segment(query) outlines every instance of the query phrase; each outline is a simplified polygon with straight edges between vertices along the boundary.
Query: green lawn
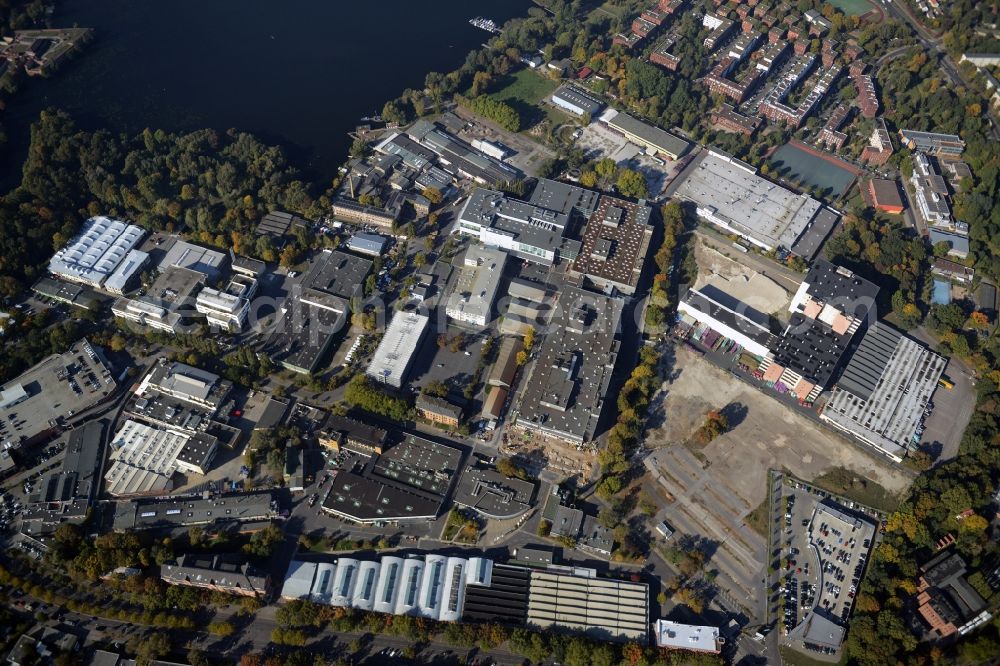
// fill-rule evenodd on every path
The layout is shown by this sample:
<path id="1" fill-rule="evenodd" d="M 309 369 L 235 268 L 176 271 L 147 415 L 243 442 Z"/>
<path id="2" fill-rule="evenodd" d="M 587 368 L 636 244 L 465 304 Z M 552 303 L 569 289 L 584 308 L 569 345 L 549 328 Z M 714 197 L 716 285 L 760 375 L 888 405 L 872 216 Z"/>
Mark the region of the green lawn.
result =
<path id="1" fill-rule="evenodd" d="M 810 481 L 812 485 L 846 497 L 878 510 L 888 512 L 895 510 L 899 503 L 899 498 L 880 485 L 853 472 L 844 468 L 834 468 Z"/>
<path id="2" fill-rule="evenodd" d="M 555 125 L 566 121 L 568 117 L 548 105 L 542 105 L 542 101 L 554 92 L 560 82 L 553 80 L 534 70 L 526 68 L 500 79 L 489 92 L 490 96 L 507 103 L 517 110 L 521 117 L 522 128 L 529 128 L 547 116 Z"/>
<path id="3" fill-rule="evenodd" d="M 856 15 L 862 15 L 872 10 L 874 7 L 873 3 L 868 0 L 827 0 L 829 3 L 849 16 Z"/>
<path id="4" fill-rule="evenodd" d="M 536 104 L 552 93 L 558 87 L 559 82 L 551 79 L 536 71 L 528 68 L 524 68 L 511 75 L 506 76 L 497 81 L 497 87 L 490 92 L 491 96 L 505 101 L 514 100 L 530 104 Z"/>

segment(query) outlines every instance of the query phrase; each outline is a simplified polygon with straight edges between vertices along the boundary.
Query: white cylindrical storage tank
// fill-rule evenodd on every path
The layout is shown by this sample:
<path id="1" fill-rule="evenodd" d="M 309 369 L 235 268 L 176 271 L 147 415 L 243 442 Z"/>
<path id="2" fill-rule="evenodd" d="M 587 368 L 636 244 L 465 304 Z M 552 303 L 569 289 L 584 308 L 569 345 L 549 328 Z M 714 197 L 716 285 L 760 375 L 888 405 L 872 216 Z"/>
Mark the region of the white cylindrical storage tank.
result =
<path id="1" fill-rule="evenodd" d="M 394 556 L 387 556 L 382 558 L 373 606 L 373 610 L 381 613 L 394 614 L 396 603 L 401 587 L 403 560 Z"/>
<path id="2" fill-rule="evenodd" d="M 443 589 L 439 619 L 443 621 L 458 621 L 461 617 L 464 604 L 466 577 L 466 571 L 469 562 L 463 558 L 451 557 L 448 558 L 444 576 Z"/>
<path id="3" fill-rule="evenodd" d="M 444 576 L 447 558 L 443 556 L 429 553 L 425 558 L 426 565 L 420 592 L 419 609 L 420 615 L 437 620 L 441 611 L 441 600 Z"/>
<path id="4" fill-rule="evenodd" d="M 365 610 L 372 610 L 374 605 L 374 601 L 380 566 L 378 562 L 366 561 L 360 563 L 357 575 L 357 582 L 355 585 L 351 605 L 354 608 Z"/>
<path id="5" fill-rule="evenodd" d="M 334 583 L 332 593 L 331 605 L 338 606 L 350 606 L 352 596 L 354 587 L 357 581 L 357 572 L 359 565 L 358 561 L 352 558 L 340 558 L 337 563 L 336 575 L 334 577 Z"/>
<path id="6" fill-rule="evenodd" d="M 421 581 L 425 566 L 422 560 L 414 558 L 409 558 L 404 561 L 401 577 L 399 582 L 400 590 L 396 600 L 395 615 L 416 614 L 419 604 L 419 599 L 421 588 Z"/>

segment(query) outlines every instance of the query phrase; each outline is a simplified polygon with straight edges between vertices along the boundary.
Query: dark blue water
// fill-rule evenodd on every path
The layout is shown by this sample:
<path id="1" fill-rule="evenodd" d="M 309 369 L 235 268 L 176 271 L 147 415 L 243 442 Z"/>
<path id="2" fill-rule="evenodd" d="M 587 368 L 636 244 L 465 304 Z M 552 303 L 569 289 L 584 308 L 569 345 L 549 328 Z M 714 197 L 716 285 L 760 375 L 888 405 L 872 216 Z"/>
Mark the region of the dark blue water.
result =
<path id="1" fill-rule="evenodd" d="M 527 13 L 531 0 L 350 0 L 59 0 L 54 25 L 95 27 L 97 39 L 50 80 L 29 80 L 1 116 L 9 137 L 0 160 L 0 186 L 5 190 L 18 181 L 28 143 L 30 123 L 49 105 L 65 109 L 86 129 L 104 128 L 131 133 L 149 127 L 181 132 L 205 127 L 246 130 L 287 148 L 292 159 L 311 179 L 328 182 L 344 159 L 351 140 L 345 135 L 364 116 L 378 112 L 386 100 L 397 96 L 406 88 L 421 88 L 427 71 L 449 71 L 460 66 L 468 52 L 486 40 L 488 34 L 466 23 L 472 16 L 483 15 L 501 22 Z"/>

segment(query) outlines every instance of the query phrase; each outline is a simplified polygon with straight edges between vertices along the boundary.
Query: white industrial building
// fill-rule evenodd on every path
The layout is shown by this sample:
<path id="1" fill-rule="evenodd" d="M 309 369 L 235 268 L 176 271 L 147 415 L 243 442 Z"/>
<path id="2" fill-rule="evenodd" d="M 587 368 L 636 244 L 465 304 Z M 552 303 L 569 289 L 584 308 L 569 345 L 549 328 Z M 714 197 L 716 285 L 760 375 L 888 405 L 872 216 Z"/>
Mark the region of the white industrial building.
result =
<path id="1" fill-rule="evenodd" d="M 507 156 L 508 152 L 505 148 L 499 145 L 483 139 L 473 139 L 471 145 L 476 149 L 485 154 L 498 160 L 502 160 Z"/>
<path id="2" fill-rule="evenodd" d="M 347 249 L 363 254 L 374 256 L 380 256 L 385 252 L 388 242 L 388 237 L 379 234 L 365 233 L 355 233 L 348 241 L 346 245 Z"/>
<path id="3" fill-rule="evenodd" d="M 826 225 L 820 202 L 805 194 L 797 194 L 759 176 L 753 167 L 732 157 L 706 149 L 685 171 L 675 193 L 677 197 L 694 203 L 699 217 L 768 251 L 778 248 L 794 250 L 797 242 L 808 236 L 807 230 Z M 835 215 L 830 222 L 836 223 Z"/>
<path id="4" fill-rule="evenodd" d="M 683 316 L 687 316 L 736 342 L 750 353 L 761 358 L 767 357 L 778 342 L 777 337 L 770 332 L 766 322 L 766 317 L 746 306 L 734 308 L 732 303 L 723 303 L 723 299 L 710 290 L 699 290 L 691 288 L 678 304 L 678 312 Z"/>
<path id="5" fill-rule="evenodd" d="M 230 331 L 237 331 L 242 329 L 245 324 L 250 307 L 250 302 L 257 290 L 257 280 L 241 275 L 235 275 L 223 291 L 208 287 L 202 289 L 197 296 L 195 303 L 195 310 L 204 315 L 208 324 Z"/>
<path id="6" fill-rule="evenodd" d="M 654 630 L 657 646 L 662 648 L 686 650 L 716 654 L 720 652 L 724 642 L 717 627 L 684 624 L 661 619 L 655 623 Z"/>
<path id="7" fill-rule="evenodd" d="M 465 253 L 461 271 L 453 291 L 448 300 L 446 308 L 446 315 L 454 320 L 484 327 L 492 318 L 492 309 L 508 254 L 496 248 L 477 246 L 470 246 Z"/>
<path id="8" fill-rule="evenodd" d="M 304 599 L 309 599 L 315 585 L 319 584 L 320 580 L 317 576 L 318 563 L 292 560 L 289 565 L 280 594 L 281 599 L 287 600 Z M 324 579 L 323 590 L 329 585 L 330 577 L 328 574 Z"/>
<path id="9" fill-rule="evenodd" d="M 947 225 L 952 221 L 951 209 L 948 199 L 948 187 L 944 178 L 931 163 L 926 155 L 922 153 L 915 153 L 913 161 L 913 169 L 911 177 L 911 183 L 914 189 L 914 197 L 918 211 L 928 225 Z"/>
<path id="10" fill-rule="evenodd" d="M 79 234 L 53 256 L 49 263 L 49 273 L 70 281 L 85 284 L 95 288 L 100 288 L 144 237 L 145 233 L 140 227 L 121 221 L 102 216 L 88 219 Z"/>
<path id="11" fill-rule="evenodd" d="M 870 327 L 851 359 L 820 416 L 824 421 L 862 441 L 896 462 L 901 462 L 907 451 L 920 441 L 916 432 L 948 361 L 943 357 L 885 324 L 879 323 Z"/>
<path id="12" fill-rule="evenodd" d="M 393 317 L 366 371 L 367 376 L 377 381 L 397 388 L 401 388 L 416 352 L 422 341 L 430 322 L 429 317 L 415 312 L 398 312 Z"/>
<path id="13" fill-rule="evenodd" d="M 563 236 L 570 222 L 569 212 L 562 210 L 554 210 L 511 198 L 499 191 L 477 188 L 469 197 L 459 215 L 459 231 L 464 234 L 477 236 L 483 245 L 504 249 L 527 261 L 548 265 L 554 262 L 564 243 Z"/>
<path id="14" fill-rule="evenodd" d="M 294 561 L 290 564 L 281 593 L 283 600 L 306 599 L 328 605 L 374 611 L 387 614 L 420 616 L 439 621 L 456 621 L 461 620 L 467 585 L 490 586 L 492 561 L 484 558 L 449 557 L 436 554 L 410 557 L 384 556 L 378 562 L 342 557 L 332 563 L 309 563 Z"/>
<path id="15" fill-rule="evenodd" d="M 589 94 L 574 86 L 568 85 L 563 85 L 553 93 L 550 99 L 556 106 L 577 116 L 589 115 L 594 118 L 604 106 L 603 102 L 599 101 Z"/>
<path id="16" fill-rule="evenodd" d="M 133 249 L 126 256 L 104 284 L 105 289 L 111 293 L 121 295 L 128 291 L 135 282 L 136 278 L 149 261 L 149 254 L 139 250 Z"/>
<path id="17" fill-rule="evenodd" d="M 159 270 L 163 271 L 170 267 L 179 268 L 184 268 L 201 273 L 211 280 L 218 278 L 225 265 L 227 254 L 180 240 L 176 240 L 169 248 L 166 254 L 159 264 Z"/>
<path id="18" fill-rule="evenodd" d="M 177 431 L 157 428 L 129 419 L 122 426 L 112 441 L 105 479 L 108 493 L 115 497 L 143 494 L 156 494 L 171 490 L 171 477 L 175 472 L 204 474 L 215 453 L 217 441 L 214 437 L 187 434 Z"/>

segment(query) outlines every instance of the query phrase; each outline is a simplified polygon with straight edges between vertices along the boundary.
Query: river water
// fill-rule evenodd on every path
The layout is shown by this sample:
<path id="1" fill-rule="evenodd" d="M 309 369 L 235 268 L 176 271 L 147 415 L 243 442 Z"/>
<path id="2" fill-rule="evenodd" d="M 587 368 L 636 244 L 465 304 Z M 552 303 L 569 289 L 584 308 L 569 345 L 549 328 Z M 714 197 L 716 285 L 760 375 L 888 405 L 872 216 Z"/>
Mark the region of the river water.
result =
<path id="1" fill-rule="evenodd" d="M 4 191 L 17 184 L 28 144 L 30 125 L 47 106 L 69 111 L 84 129 L 104 128 L 132 133 L 148 127 L 180 132 L 207 127 L 223 130 L 231 127 L 255 133 L 266 141 L 284 146 L 295 164 L 313 181 L 328 181 L 345 158 L 351 141 L 346 135 L 364 116 L 379 112 L 385 100 L 398 96 L 404 88 L 421 88 L 427 71 L 449 71 L 460 66 L 468 52 L 485 41 L 489 34 L 468 24 L 468 19 L 481 14 L 499 22 L 526 14 L 531 0 L 381 0 L 374 2 L 335 0 L 60 0 L 53 25 L 95 27 L 97 38 L 50 80 L 27 80 L 1 117 L 9 138 L 0 158 L 0 188 Z"/>

